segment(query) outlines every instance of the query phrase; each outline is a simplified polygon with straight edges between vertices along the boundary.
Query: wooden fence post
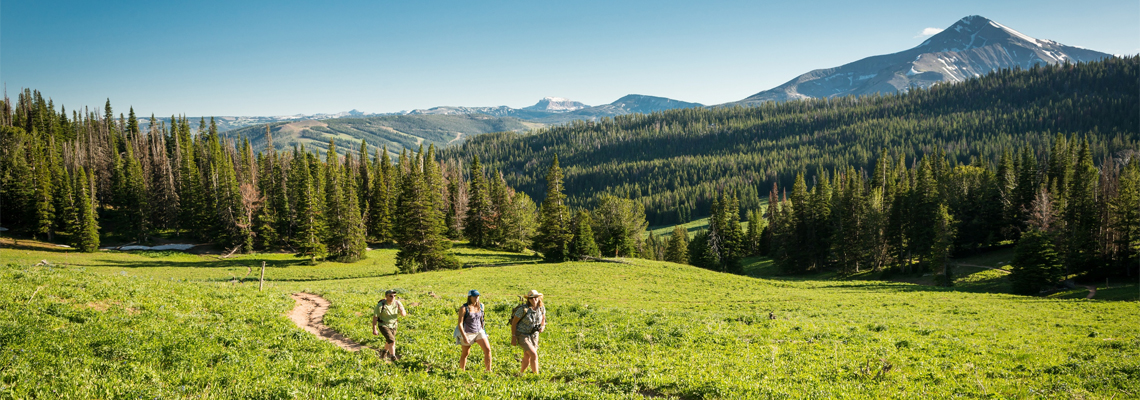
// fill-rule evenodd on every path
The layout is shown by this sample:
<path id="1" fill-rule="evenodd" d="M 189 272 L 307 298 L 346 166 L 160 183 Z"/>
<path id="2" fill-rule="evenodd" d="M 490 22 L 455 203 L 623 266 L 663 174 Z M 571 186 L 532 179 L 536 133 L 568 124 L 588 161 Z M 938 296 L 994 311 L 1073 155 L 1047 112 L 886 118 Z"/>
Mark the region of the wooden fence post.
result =
<path id="1" fill-rule="evenodd" d="M 262 291 L 264 283 L 264 278 L 266 263 L 265 261 L 262 261 L 260 278 L 259 283 L 259 291 Z"/>

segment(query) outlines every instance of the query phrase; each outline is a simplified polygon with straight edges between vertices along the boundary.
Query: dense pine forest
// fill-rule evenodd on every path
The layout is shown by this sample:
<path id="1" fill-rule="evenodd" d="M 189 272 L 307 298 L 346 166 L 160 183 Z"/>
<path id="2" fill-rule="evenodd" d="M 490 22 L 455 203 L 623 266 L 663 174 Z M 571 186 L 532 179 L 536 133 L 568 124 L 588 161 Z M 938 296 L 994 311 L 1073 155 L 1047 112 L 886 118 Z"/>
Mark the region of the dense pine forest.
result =
<path id="1" fill-rule="evenodd" d="M 13 233 L 93 251 L 102 243 L 145 243 L 177 239 L 216 244 L 225 252 L 285 251 L 310 260 L 354 261 L 364 257 L 367 243 L 398 246 L 397 266 L 404 273 L 461 266 L 445 252 L 454 240 L 465 239 L 475 246 L 523 252 L 533 248 L 552 261 L 600 257 L 636 257 L 685 263 L 740 274 L 742 257 L 769 255 L 786 274 L 835 269 L 845 275 L 869 270 L 890 273 L 933 272 L 947 285 L 953 281 L 945 259 L 1004 244 L 1019 243 L 1014 279 L 1019 292 L 1034 293 L 1067 275 L 1101 276 L 1133 274 L 1140 245 L 1140 120 L 1140 57 L 997 72 L 967 82 L 885 96 L 800 101 L 749 108 L 697 108 L 573 123 L 527 134 L 499 133 L 479 136 L 458 147 L 401 149 L 393 161 L 388 148 L 331 141 L 319 149 L 301 146 L 278 152 L 271 131 L 265 132 L 266 152 L 255 152 L 249 140 L 219 133 L 213 121 L 174 117 L 142 127 L 133 109 L 116 116 L 109 100 L 101 111 L 58 109 L 38 91 L 26 90 L 0 105 L 0 224 Z M 678 227 L 668 239 L 644 234 L 647 226 L 682 222 L 709 215 L 709 227 L 692 238 Z"/>
<path id="2" fill-rule="evenodd" d="M 995 164 L 1006 150 L 1018 152 L 1027 146 L 1040 159 L 1048 152 L 1056 134 L 1088 140 L 1094 163 L 1140 147 L 1137 111 L 1140 107 L 1140 62 L 1135 56 L 1074 65 L 1041 66 L 1028 70 L 1003 70 L 960 83 L 912 90 L 904 94 L 769 103 L 753 108 L 694 108 L 616 117 L 541 129 L 528 134 L 500 133 L 479 136 L 442 152 L 443 159 L 464 158 L 476 155 L 503 173 L 509 184 L 533 196 L 543 193 L 545 167 L 556 153 L 565 165 L 565 186 L 569 205 L 588 206 L 606 195 L 636 199 L 644 205 L 650 225 L 669 225 L 709 215 L 713 199 L 722 189 L 738 193 L 742 209 L 755 209 L 762 204 L 772 183 L 791 187 L 797 174 L 804 171 L 809 182 L 823 171 L 872 170 L 882 151 L 912 160 L 937 151 L 945 152 L 952 166 L 977 162 Z"/>

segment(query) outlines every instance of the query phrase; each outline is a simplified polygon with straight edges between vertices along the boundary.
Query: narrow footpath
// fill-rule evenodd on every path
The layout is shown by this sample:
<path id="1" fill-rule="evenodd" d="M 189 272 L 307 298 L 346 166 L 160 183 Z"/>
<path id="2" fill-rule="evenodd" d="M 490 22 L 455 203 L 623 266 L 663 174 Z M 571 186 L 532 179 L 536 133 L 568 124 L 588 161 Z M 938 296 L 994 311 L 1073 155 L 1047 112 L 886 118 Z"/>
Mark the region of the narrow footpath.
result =
<path id="1" fill-rule="evenodd" d="M 300 327 L 324 340 L 331 342 L 346 350 L 356 352 L 368 347 L 355 342 L 323 324 L 323 318 L 331 303 L 319 295 L 308 293 L 296 293 L 292 295 L 296 302 L 295 306 L 289 315 L 290 319 Z"/>

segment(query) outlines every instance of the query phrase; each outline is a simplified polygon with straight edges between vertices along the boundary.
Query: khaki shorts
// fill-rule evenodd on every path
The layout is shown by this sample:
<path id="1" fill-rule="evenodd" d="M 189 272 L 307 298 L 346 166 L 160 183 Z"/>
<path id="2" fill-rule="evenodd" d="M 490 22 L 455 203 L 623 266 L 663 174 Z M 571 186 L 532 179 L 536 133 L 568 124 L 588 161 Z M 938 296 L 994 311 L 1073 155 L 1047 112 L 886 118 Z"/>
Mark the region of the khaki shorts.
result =
<path id="1" fill-rule="evenodd" d="M 384 326 L 379 326 L 378 329 L 382 336 L 385 338 L 386 342 L 390 344 L 395 342 L 396 332 L 397 328 L 388 328 Z"/>
<path id="2" fill-rule="evenodd" d="M 517 334 L 517 345 L 522 348 L 537 351 L 539 342 L 539 334 L 540 333 L 536 332 L 528 335 L 524 334 Z"/>
<path id="3" fill-rule="evenodd" d="M 455 344 L 466 347 L 470 346 L 480 339 L 488 339 L 488 335 L 486 334 L 485 330 L 481 329 L 475 333 L 469 333 L 461 331 L 457 328 L 453 334 L 456 340 Z M 463 335 L 467 341 L 466 345 L 460 340 L 459 335 Z"/>

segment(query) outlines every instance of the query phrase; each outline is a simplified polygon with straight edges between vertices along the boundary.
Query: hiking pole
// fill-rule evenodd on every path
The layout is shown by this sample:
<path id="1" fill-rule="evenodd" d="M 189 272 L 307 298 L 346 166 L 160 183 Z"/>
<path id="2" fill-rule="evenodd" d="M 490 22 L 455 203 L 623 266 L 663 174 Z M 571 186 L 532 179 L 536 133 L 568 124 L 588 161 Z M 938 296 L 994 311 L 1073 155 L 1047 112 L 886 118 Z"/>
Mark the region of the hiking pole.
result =
<path id="1" fill-rule="evenodd" d="M 262 261 L 260 278 L 259 281 L 259 292 L 263 290 L 262 289 L 264 284 L 264 278 L 266 263 L 265 261 Z"/>

